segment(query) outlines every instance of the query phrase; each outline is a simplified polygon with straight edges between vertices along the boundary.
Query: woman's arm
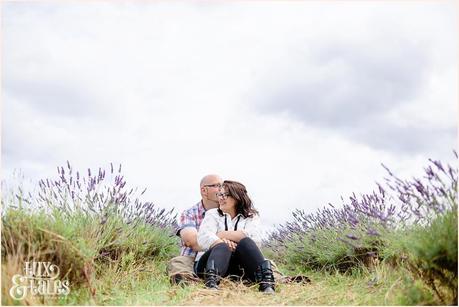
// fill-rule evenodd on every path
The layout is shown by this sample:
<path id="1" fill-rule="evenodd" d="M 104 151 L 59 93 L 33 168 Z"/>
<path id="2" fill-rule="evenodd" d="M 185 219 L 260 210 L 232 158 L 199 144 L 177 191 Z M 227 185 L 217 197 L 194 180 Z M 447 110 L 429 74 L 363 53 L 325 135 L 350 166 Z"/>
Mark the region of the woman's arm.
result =
<path id="1" fill-rule="evenodd" d="M 217 233 L 217 236 L 221 239 L 227 239 L 238 243 L 241 240 L 246 237 L 246 235 L 243 231 L 239 230 L 235 231 L 221 231 Z"/>
<path id="2" fill-rule="evenodd" d="M 244 227 L 244 229 L 235 231 L 221 231 L 217 233 L 217 236 L 222 239 L 227 239 L 238 243 L 241 240 L 246 237 L 249 237 L 254 240 L 257 244 L 261 244 L 261 238 L 259 232 L 259 218 L 256 214 L 253 218 L 248 218 Z"/>
<path id="3" fill-rule="evenodd" d="M 260 231 L 260 219 L 258 215 L 256 215 L 252 218 L 248 219 L 243 230 L 242 231 L 244 232 L 246 236 L 251 238 L 260 248 L 261 244 L 261 240 L 262 242 Z"/>
<path id="4" fill-rule="evenodd" d="M 206 214 L 200 226 L 197 236 L 197 242 L 200 247 L 204 250 L 206 250 L 218 243 L 223 241 L 216 235 L 218 228 L 218 221 L 215 215 L 211 214 Z"/>

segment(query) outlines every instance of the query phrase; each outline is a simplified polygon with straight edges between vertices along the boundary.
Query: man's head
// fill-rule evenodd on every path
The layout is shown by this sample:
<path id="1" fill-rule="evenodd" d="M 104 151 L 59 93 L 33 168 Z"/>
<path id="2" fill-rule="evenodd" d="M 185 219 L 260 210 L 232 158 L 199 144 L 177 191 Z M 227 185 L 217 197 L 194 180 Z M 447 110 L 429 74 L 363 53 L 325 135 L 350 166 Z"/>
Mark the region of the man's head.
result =
<path id="1" fill-rule="evenodd" d="M 207 203 L 211 203 L 215 205 L 215 207 L 218 206 L 218 199 L 217 195 L 220 191 L 223 181 L 220 177 L 220 176 L 214 174 L 210 174 L 203 177 L 200 183 L 200 190 L 201 196 L 204 202 Z"/>

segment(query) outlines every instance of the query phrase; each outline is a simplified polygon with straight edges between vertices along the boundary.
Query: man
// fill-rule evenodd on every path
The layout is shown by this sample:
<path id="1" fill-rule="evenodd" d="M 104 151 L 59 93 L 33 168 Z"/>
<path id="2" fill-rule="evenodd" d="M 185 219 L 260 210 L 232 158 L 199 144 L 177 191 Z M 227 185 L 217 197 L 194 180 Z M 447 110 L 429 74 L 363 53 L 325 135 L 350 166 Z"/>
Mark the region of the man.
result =
<path id="1" fill-rule="evenodd" d="M 200 189 L 201 199 L 197 204 L 183 212 L 180 217 L 176 234 L 181 237 L 181 256 L 190 256 L 195 257 L 200 248 L 197 242 L 197 233 L 207 210 L 218 207 L 218 198 L 217 194 L 219 193 L 223 183 L 222 179 L 218 175 L 213 174 L 203 177 L 200 183 Z"/>
<path id="2" fill-rule="evenodd" d="M 181 247 L 180 256 L 174 258 L 169 262 L 168 267 L 169 274 L 173 283 L 178 283 L 186 277 L 189 279 L 193 279 L 193 265 L 195 257 L 200 248 L 197 242 L 197 233 L 207 210 L 218 207 L 218 198 L 217 194 L 219 193 L 223 183 L 223 181 L 220 176 L 214 174 L 210 174 L 201 178 L 200 187 L 201 200 L 196 204 L 190 208 L 182 212 L 179 218 L 178 226 L 175 234 L 181 238 Z"/>

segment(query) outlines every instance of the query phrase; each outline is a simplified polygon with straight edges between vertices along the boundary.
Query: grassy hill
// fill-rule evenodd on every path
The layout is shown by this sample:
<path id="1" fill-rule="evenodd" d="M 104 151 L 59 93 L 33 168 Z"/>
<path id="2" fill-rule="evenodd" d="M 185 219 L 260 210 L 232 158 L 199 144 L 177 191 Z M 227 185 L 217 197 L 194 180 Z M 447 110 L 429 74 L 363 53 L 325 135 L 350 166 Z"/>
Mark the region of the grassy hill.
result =
<path id="1" fill-rule="evenodd" d="M 304 284 L 277 284 L 275 295 L 267 296 L 258 292 L 256 287 L 223 280 L 220 291 L 208 291 L 201 282 L 185 285 L 171 285 L 166 271 L 167 260 L 178 254 L 178 238 L 174 236 L 175 212 L 158 208 L 150 202 L 141 202 L 137 190 L 128 188 L 122 175 L 111 167 L 110 182 L 106 179 L 104 170 L 85 176 L 68 168 L 59 168 L 59 178 L 40 181 L 38 195 L 26 194 L 19 189 L 11 196 L 2 198 L 2 305 L 284 305 L 442 305 L 457 304 L 457 170 L 432 160 L 424 179 L 402 180 L 390 173 L 393 179 L 387 182 L 393 193 L 379 185 L 377 193 L 350 197 L 350 203 L 336 208 L 332 205 L 309 215 L 299 210 L 293 213 L 293 219 L 277 229 L 265 243 L 264 253 L 269 258 L 275 260 L 284 274 L 306 274 L 312 282 Z M 55 289 L 36 280 L 37 291 L 54 292 L 66 279 L 69 283 L 70 292 L 66 295 L 43 295 L 31 293 L 32 288 L 14 288 L 18 277 L 26 275 L 27 261 L 48 261 L 59 268 L 59 276 L 49 282 L 59 281 Z M 26 293 L 19 301 L 12 298 L 12 288 L 16 290 L 13 295 L 19 296 Z"/>

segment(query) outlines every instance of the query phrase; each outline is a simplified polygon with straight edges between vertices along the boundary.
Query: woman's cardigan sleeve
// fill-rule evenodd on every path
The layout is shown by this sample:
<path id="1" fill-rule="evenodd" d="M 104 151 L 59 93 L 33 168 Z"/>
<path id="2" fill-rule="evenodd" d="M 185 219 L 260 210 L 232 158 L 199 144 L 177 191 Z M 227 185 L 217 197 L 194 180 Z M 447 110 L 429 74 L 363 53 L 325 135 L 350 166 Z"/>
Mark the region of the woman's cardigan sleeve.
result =
<path id="1" fill-rule="evenodd" d="M 260 228 L 260 220 L 258 215 L 256 215 L 252 218 L 248 218 L 244 228 L 242 231 L 246 234 L 245 235 L 250 238 L 259 246 L 261 246 L 261 241 L 262 241 L 261 237 Z"/>
<path id="2" fill-rule="evenodd" d="M 209 210 L 205 216 L 200 226 L 197 236 L 197 241 L 199 246 L 204 250 L 209 249 L 212 244 L 220 238 L 216 234 L 218 230 L 218 224 L 217 215 L 213 214 Z"/>

